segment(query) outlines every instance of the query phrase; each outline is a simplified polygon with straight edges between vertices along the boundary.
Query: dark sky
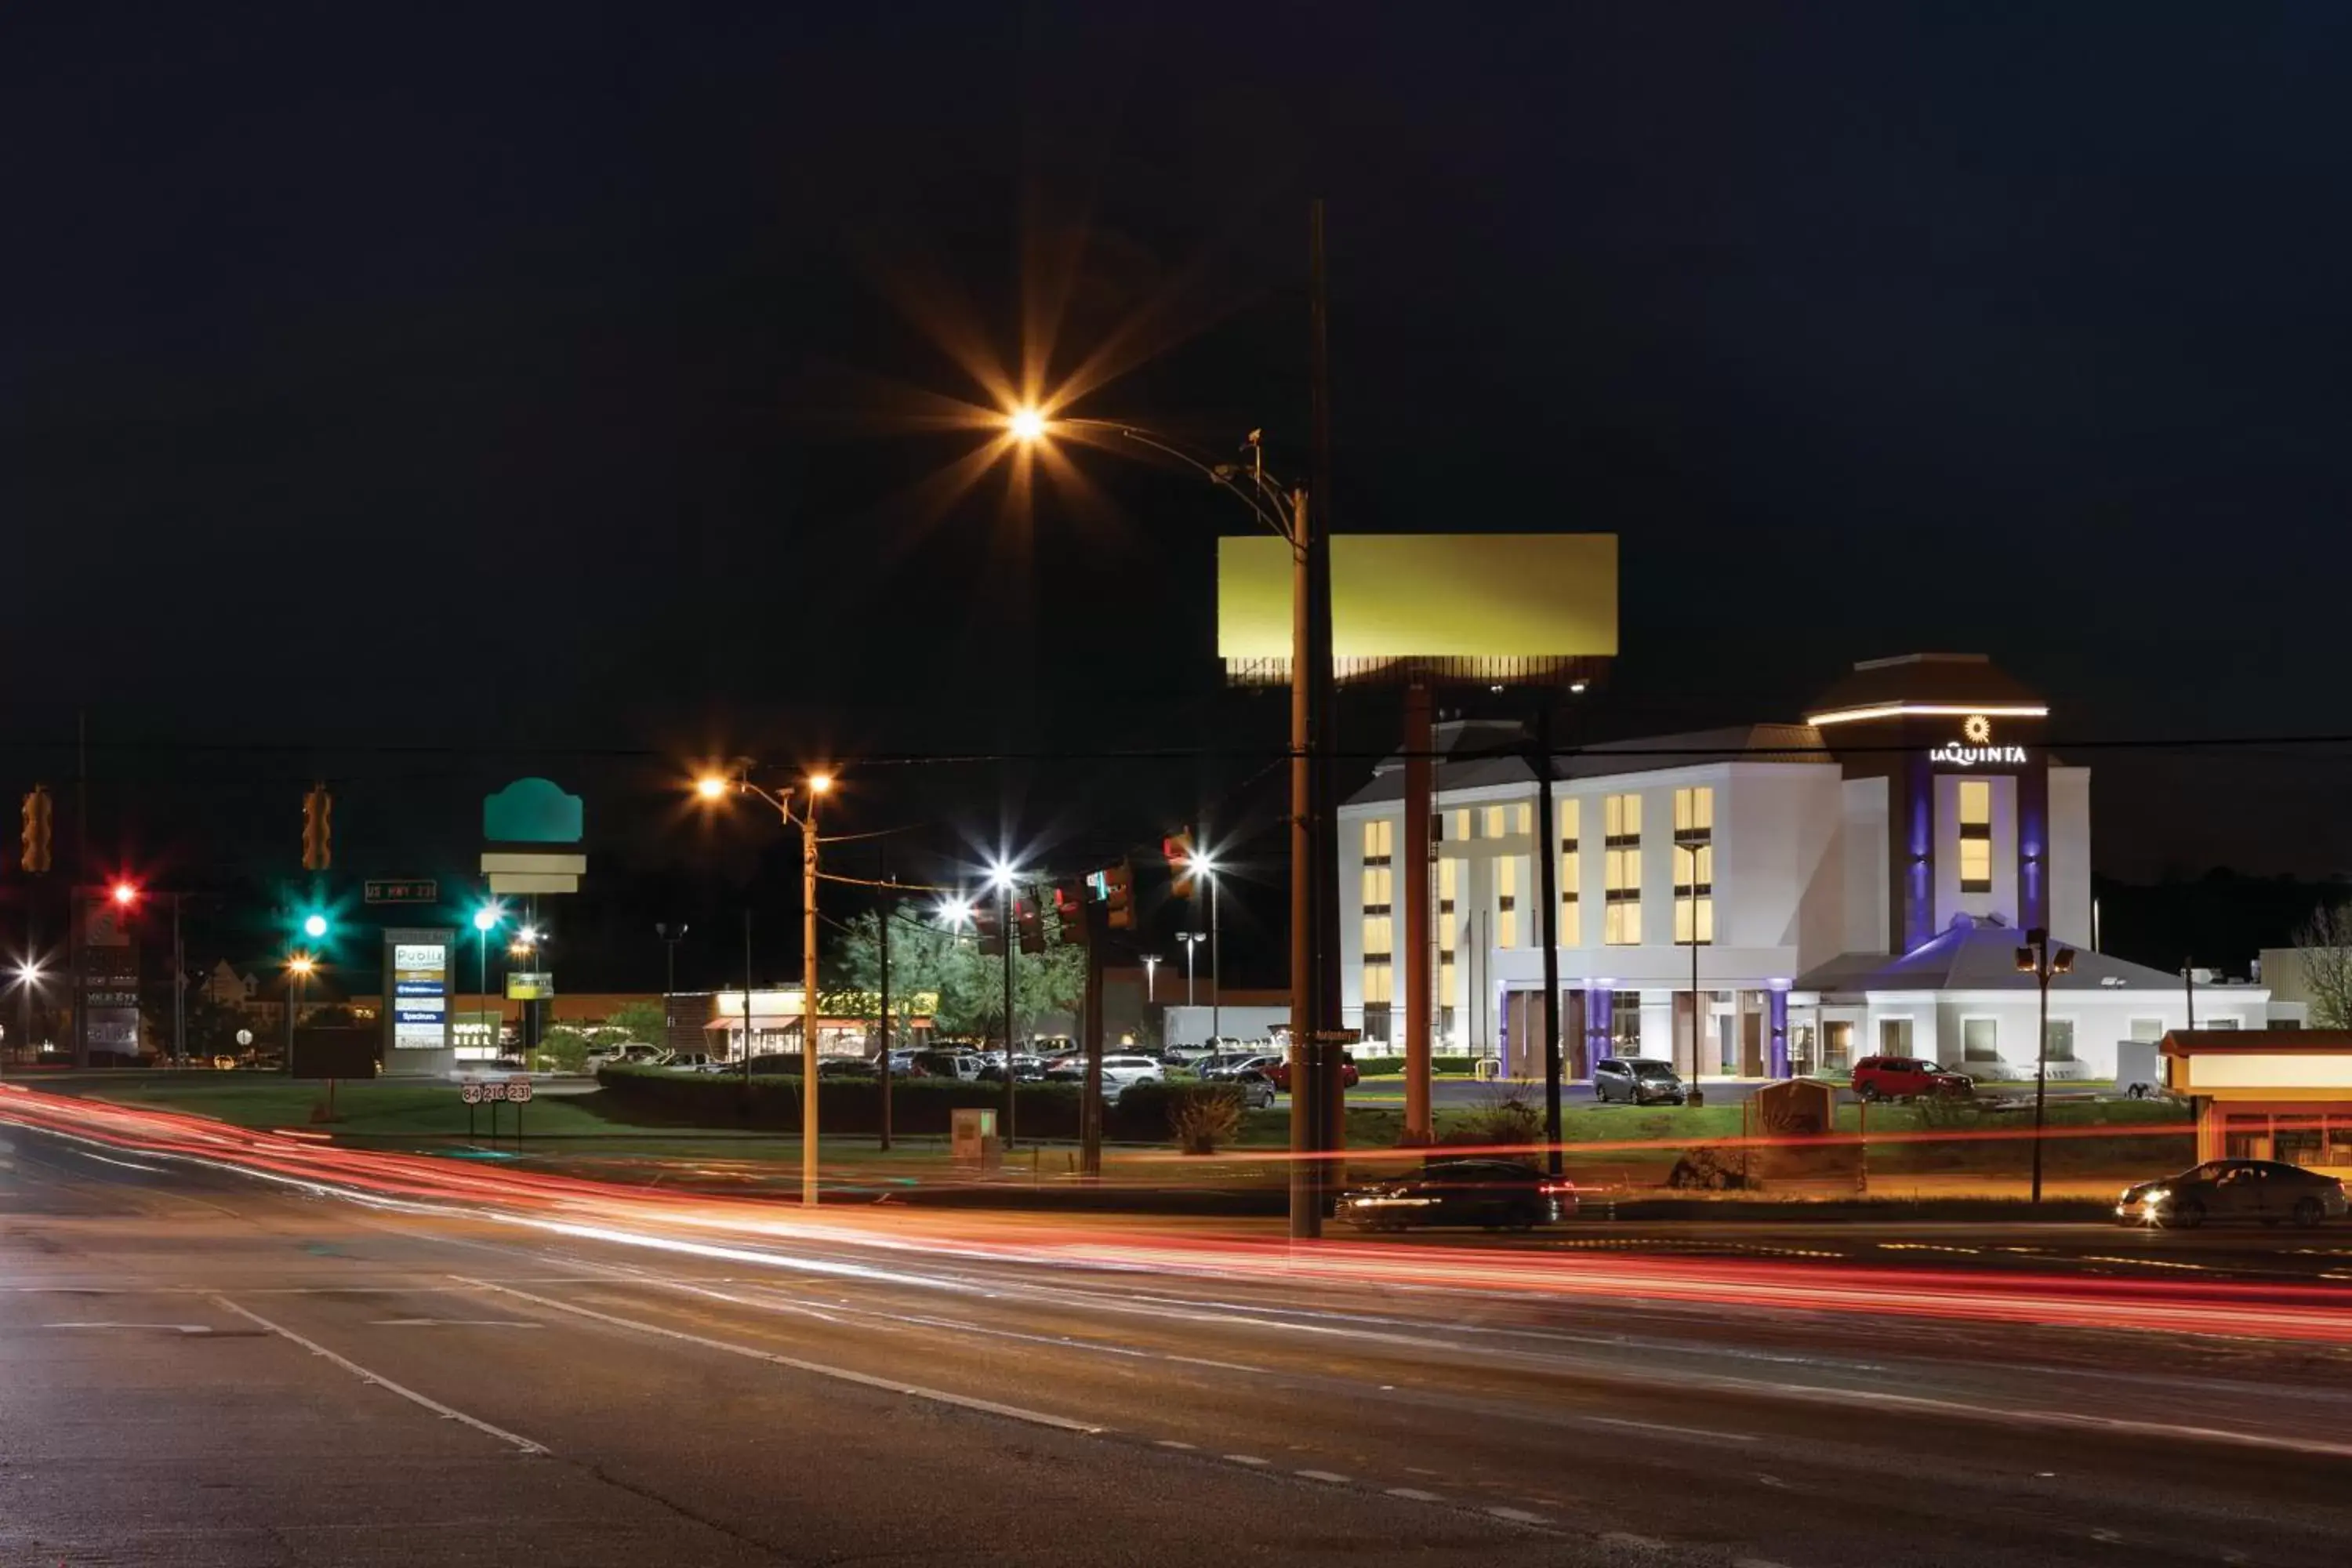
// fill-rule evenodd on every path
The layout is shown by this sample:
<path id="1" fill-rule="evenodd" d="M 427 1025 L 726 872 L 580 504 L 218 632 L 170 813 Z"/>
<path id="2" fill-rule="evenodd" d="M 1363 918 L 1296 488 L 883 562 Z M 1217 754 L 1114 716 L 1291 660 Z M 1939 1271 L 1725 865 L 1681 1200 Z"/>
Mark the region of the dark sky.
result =
<path id="1" fill-rule="evenodd" d="M 929 394 L 980 397 L 959 362 L 974 345 L 1013 365 L 1051 321 L 1061 374 L 1108 344 L 1120 372 L 1080 405 L 1220 446 L 1255 425 L 1294 468 L 1306 452 L 1304 205 L 1329 200 L 1340 529 L 1608 529 L 1622 536 L 1623 657 L 1591 722 L 1612 734 L 1793 713 L 1853 658 L 1929 647 L 1986 651 L 2052 698 L 2059 736 L 2143 740 L 2350 731 L 2341 680 L 2347 541 L 2351 17 L 2336 5 L 511 5 L 398 8 L 96 4 L 13 12 L 0 30 L 0 129 L 10 220 L 0 262 L 0 507 L 12 540 L 6 788 L 62 775 L 76 709 L 90 713 L 101 850 L 212 870 L 292 852 L 300 785 L 332 776 L 350 861 L 462 858 L 478 786 L 530 769 L 586 788 L 600 852 L 661 886 L 614 909 L 699 900 L 751 841 L 708 842 L 666 817 L 670 755 L 1038 752 L 1024 765 L 869 769 L 845 812 L 858 826 L 921 823 L 908 856 L 966 837 L 1114 848 L 1215 803 L 1238 825 L 1264 816 L 1247 759 L 1118 765 L 1084 753 L 1146 744 L 1265 752 L 1280 744 L 1280 703 L 1219 696 L 1212 660 L 1211 539 L 1243 521 L 1173 475 L 1082 455 L 1087 489 L 1046 491 L 1023 522 L 992 478 L 950 506 L 925 488 L 978 438 L 910 429 Z M 2226 861 L 2263 872 L 2352 867 L 2342 752 L 2100 752 L 2100 866 L 2130 877 Z"/>

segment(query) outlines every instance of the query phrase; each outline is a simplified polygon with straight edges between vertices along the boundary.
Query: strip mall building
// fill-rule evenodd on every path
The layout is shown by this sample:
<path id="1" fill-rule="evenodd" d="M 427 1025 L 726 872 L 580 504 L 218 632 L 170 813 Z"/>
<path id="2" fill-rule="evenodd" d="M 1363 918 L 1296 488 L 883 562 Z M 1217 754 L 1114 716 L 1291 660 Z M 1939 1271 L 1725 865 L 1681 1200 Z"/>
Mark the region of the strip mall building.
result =
<path id="1" fill-rule="evenodd" d="M 1535 855 L 1557 854 L 1562 1049 L 1571 1077 L 1611 1054 L 1693 1062 L 1713 1076 L 1841 1072 L 1864 1054 L 1917 1055 L 1990 1077 L 2028 1076 L 2036 1058 L 2036 982 L 2013 963 L 2022 930 L 2039 926 L 2078 952 L 2073 972 L 2052 982 L 2049 1052 L 2056 1075 L 2110 1077 L 2118 1043 L 2197 1027 L 2259 1029 L 2273 1020 L 2268 991 L 2257 985 L 2186 991 L 2179 978 L 2091 952 L 2092 774 L 2045 748 L 2048 704 L 1979 655 L 1915 655 L 1860 663 L 1798 722 L 1775 722 L 1589 747 L 1554 761 L 1555 847 L 1537 843 L 1537 778 L 1516 728 L 1472 723 L 1437 726 L 1433 848 L 1423 884 L 1433 907 L 1428 952 L 1405 943 L 1404 762 L 1392 757 L 1341 810 L 1339 870 L 1346 1020 L 1373 1044 L 1402 1041 L 1407 964 L 1432 966 L 1434 1048 L 1496 1058 L 1509 1076 L 1539 1076 L 1542 967 Z"/>

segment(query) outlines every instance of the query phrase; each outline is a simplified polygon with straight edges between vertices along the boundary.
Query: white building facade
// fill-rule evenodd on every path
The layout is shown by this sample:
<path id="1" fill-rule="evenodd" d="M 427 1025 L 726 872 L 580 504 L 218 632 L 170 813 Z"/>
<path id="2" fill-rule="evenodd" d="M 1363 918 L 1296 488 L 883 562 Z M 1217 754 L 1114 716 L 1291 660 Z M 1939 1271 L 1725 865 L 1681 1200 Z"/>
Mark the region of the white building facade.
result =
<path id="1" fill-rule="evenodd" d="M 2081 951 L 2075 973 L 2053 982 L 2049 1051 L 2055 1075 L 2110 1076 L 2117 1043 L 2185 1026 L 2190 1000 L 2178 979 L 2091 953 L 2090 772 L 2053 759 L 2040 742 L 2047 707 L 1978 656 L 1927 655 L 1861 664 L 1799 723 L 1765 724 L 1586 748 L 1553 762 L 1554 843 L 1538 844 L 1538 784 L 1516 729 L 1473 723 L 1440 727 L 1430 891 L 1433 1050 L 1498 1058 L 1507 1077 L 1540 1076 L 1542 962 L 1538 854 L 1555 856 L 1562 1057 L 1571 1078 L 1604 1056 L 1656 1058 L 1709 1077 L 1841 1073 L 1866 1054 L 1919 1055 L 1993 1078 L 2030 1075 L 2037 1058 L 2035 982 L 2012 962 L 2027 927 Z M 1405 928 L 1402 763 L 1392 759 L 1339 813 L 1344 1022 L 1363 1031 L 1366 1051 L 1401 1048 Z M 2196 996 L 2200 1026 L 2263 1026 L 2269 996 L 2256 986 Z"/>

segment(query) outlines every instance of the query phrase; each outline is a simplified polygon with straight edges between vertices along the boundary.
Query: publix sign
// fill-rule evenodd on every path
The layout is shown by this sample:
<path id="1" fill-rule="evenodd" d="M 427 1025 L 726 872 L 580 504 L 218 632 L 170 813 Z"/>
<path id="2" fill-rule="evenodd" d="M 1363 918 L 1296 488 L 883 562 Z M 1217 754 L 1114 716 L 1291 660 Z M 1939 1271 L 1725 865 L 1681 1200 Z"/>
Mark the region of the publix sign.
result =
<path id="1" fill-rule="evenodd" d="M 1964 719 L 1961 741 L 1944 743 L 1929 750 L 1927 756 L 1931 763 L 1959 767 L 1985 765 L 2023 764 L 2029 760 L 2024 746 L 1995 744 L 1991 721 L 1987 715 L 1974 714 Z"/>

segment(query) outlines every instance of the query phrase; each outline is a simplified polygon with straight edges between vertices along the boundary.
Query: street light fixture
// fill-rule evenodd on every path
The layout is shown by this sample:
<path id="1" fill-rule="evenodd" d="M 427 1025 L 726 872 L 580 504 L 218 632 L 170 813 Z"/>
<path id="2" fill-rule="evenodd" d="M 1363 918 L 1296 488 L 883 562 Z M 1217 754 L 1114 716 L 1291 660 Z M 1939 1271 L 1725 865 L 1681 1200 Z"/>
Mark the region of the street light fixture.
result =
<path id="1" fill-rule="evenodd" d="M 805 776 L 806 805 L 797 816 L 793 809 L 791 787 L 772 793 L 751 780 L 748 763 L 738 764 L 731 779 L 707 773 L 697 783 L 697 791 L 705 800 L 716 800 L 730 792 L 753 795 L 774 809 L 784 825 L 797 828 L 802 834 L 803 856 L 803 1117 L 802 1200 L 804 1206 L 814 1207 L 818 1202 L 818 965 L 817 946 L 819 858 L 817 801 L 832 791 L 835 780 L 828 771 L 814 771 Z M 749 1091 L 752 1037 L 751 975 L 746 969 L 744 1001 L 744 1086 Z"/>
<path id="2" fill-rule="evenodd" d="M 478 907 L 470 920 L 478 937 L 478 990 L 480 1012 L 491 1058 L 496 1056 L 503 1013 L 499 1010 L 498 1021 L 493 1022 L 488 984 L 488 947 L 491 932 L 500 924 L 504 917 L 503 906 L 494 899 Z"/>
<path id="3" fill-rule="evenodd" d="M 1083 437 L 1143 447 L 1184 464 L 1241 501 L 1254 518 L 1290 545 L 1293 566 L 1293 651 L 1291 662 L 1291 969 L 1293 1030 L 1306 1090 L 1292 1096 L 1293 1152 L 1307 1157 L 1338 1145 L 1340 1056 L 1331 1046 L 1339 1037 L 1324 983 L 1337 954 L 1328 950 L 1327 923 L 1337 870 L 1336 815 L 1328 797 L 1332 664 L 1329 532 L 1310 510 L 1305 488 L 1286 488 L 1265 470 L 1261 432 L 1253 429 L 1244 444 L 1244 462 L 1213 463 L 1134 426 L 1106 421 L 1046 416 L 1025 403 L 1003 411 L 1004 429 L 1014 445 L 1027 448 L 1065 429 Z M 1320 1235 L 1324 1172 L 1317 1159 L 1293 1161 L 1290 1199 L 1290 1235 L 1300 1239 Z M 1316 255 L 1320 258 L 1320 206 L 1315 218 Z M 1320 354 L 1320 285 L 1318 281 L 1317 339 Z"/>
<path id="4" fill-rule="evenodd" d="M 297 952 L 288 957 L 286 965 L 289 978 L 289 996 L 284 1034 L 285 1043 L 286 1070 L 290 1077 L 295 1070 L 294 1046 L 296 1026 L 307 982 L 316 967 L 315 958 L 308 952 Z"/>

